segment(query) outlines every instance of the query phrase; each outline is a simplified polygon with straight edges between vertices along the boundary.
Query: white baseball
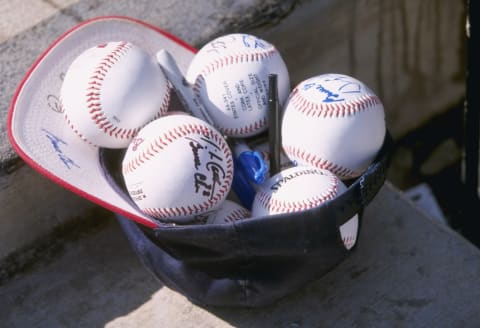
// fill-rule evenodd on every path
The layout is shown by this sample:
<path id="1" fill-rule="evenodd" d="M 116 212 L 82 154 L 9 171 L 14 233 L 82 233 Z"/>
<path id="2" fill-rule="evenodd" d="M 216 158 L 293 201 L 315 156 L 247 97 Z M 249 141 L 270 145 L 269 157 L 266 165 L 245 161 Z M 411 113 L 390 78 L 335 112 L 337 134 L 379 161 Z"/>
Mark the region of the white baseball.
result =
<path id="1" fill-rule="evenodd" d="M 384 108 L 380 99 L 362 82 L 349 76 L 340 74 L 324 74 L 307 79 L 296 86 L 290 95 L 285 105 L 282 121 L 282 146 L 286 154 L 291 160 L 301 164 L 309 165 L 330 170 L 343 179 L 348 179 L 357 177 L 365 171 L 374 159 L 382 145 L 386 131 Z"/>
<path id="2" fill-rule="evenodd" d="M 206 108 L 215 126 L 225 135 L 236 137 L 246 137 L 256 135 L 268 129 L 268 74 L 277 74 L 278 94 L 281 105 L 286 100 L 290 91 L 290 84 L 289 75 L 286 65 L 278 51 L 273 45 L 257 37 L 247 34 L 229 34 L 215 39 L 202 47 L 194 57 L 187 71 L 186 78 L 193 85 L 193 89 Z"/>
<path id="3" fill-rule="evenodd" d="M 219 132 L 204 121 L 189 115 L 177 115 L 173 114 L 159 118 L 147 124 L 132 141 L 128 147 L 122 163 L 122 171 L 125 183 L 130 196 L 137 205 L 141 211 L 155 218 L 168 221 L 176 218 L 180 219 L 202 214 L 215 209 L 224 201 L 230 189 L 233 175 L 233 165 L 232 154 L 225 140 Z"/>
<path id="4" fill-rule="evenodd" d="M 76 57 L 68 69 L 61 87 L 61 101 L 68 125 L 85 141 L 96 146 L 108 148 L 126 148 L 131 140 L 146 123 L 162 115 L 167 111 L 170 97 L 170 87 L 165 76 L 152 56 L 138 46 L 126 41 L 109 42 L 89 48 Z"/>
<path id="5" fill-rule="evenodd" d="M 241 220 L 248 219 L 251 215 L 250 211 L 238 204 L 232 201 L 227 199 L 221 205 L 218 210 L 208 216 L 206 223 L 209 224 L 226 224 Z"/>
<path id="6" fill-rule="evenodd" d="M 256 193 L 252 206 L 252 217 L 258 217 L 262 216 L 296 212 L 311 209 L 321 205 L 325 202 L 333 199 L 342 193 L 347 189 L 344 183 L 335 175 L 331 171 L 305 166 L 297 166 L 282 171 L 267 180 Z M 358 230 L 358 215 L 357 214 L 340 227 L 341 237 L 346 248 L 349 249 L 355 244 Z"/>

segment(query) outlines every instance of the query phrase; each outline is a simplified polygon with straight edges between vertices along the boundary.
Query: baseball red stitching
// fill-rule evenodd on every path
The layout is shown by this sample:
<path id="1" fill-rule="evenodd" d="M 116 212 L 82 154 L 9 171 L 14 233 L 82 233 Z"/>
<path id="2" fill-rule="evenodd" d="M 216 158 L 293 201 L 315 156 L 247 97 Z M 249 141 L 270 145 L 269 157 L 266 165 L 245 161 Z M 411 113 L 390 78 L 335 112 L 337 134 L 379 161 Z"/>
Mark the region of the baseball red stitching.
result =
<path id="1" fill-rule="evenodd" d="M 86 96 L 87 102 L 87 107 L 92 121 L 105 133 L 115 138 L 124 139 L 131 139 L 138 133 L 141 127 L 130 129 L 124 128 L 120 128 L 113 122 L 109 120 L 102 107 L 100 100 L 102 85 L 105 78 L 109 71 L 120 59 L 123 56 L 133 47 L 133 44 L 126 42 L 122 42 L 103 58 L 95 68 L 89 80 Z M 167 89 L 166 96 L 163 100 L 160 109 L 153 119 L 158 118 L 168 105 L 170 96 L 170 87 L 167 83 Z"/>
<path id="2" fill-rule="evenodd" d="M 197 205 L 193 204 L 189 206 L 182 206 L 170 208 L 144 208 L 142 209 L 146 214 L 159 219 L 163 219 L 172 217 L 177 216 L 189 216 L 197 214 L 208 210 L 211 207 L 205 207 L 209 204 L 203 204 Z"/>
<path id="3" fill-rule="evenodd" d="M 354 244 L 356 240 L 356 236 L 354 235 L 349 235 L 342 237 L 342 240 L 346 248 L 349 248 L 354 245 Z"/>
<path id="4" fill-rule="evenodd" d="M 274 199 L 272 194 L 268 194 L 262 190 L 258 192 L 258 200 L 261 206 L 265 208 L 271 213 L 287 213 L 305 210 L 318 206 L 325 202 L 325 201 L 333 199 L 337 195 L 338 189 L 338 180 L 333 174 L 329 180 L 329 188 L 325 192 L 320 195 L 316 195 L 306 199 L 291 201 L 282 200 Z M 323 175 L 323 173 L 319 172 L 318 173 Z"/>
<path id="5" fill-rule="evenodd" d="M 271 57 L 279 53 L 277 51 L 275 48 L 270 48 L 269 50 L 252 53 L 242 53 L 226 55 L 220 58 L 217 58 L 212 62 L 208 64 L 200 71 L 200 75 L 209 75 L 217 70 L 229 65 L 242 63 L 247 62 L 257 62 L 262 61 Z"/>
<path id="6" fill-rule="evenodd" d="M 223 134 L 232 136 L 233 135 L 244 135 L 252 133 L 259 131 L 265 127 L 267 126 L 267 119 L 266 117 L 259 121 L 256 121 L 248 125 L 242 127 L 236 128 L 230 128 L 218 127 L 218 128 Z"/>
<path id="7" fill-rule="evenodd" d="M 201 70 L 199 75 L 196 79 L 192 88 L 197 96 L 199 98 L 201 87 L 205 84 L 204 77 L 215 72 L 217 70 L 229 65 L 247 62 L 259 62 L 278 54 L 276 48 L 271 48 L 267 50 L 254 53 L 243 53 L 227 55 L 216 59 L 212 62 L 208 64 Z M 237 128 L 227 128 L 217 127 L 224 135 L 243 135 L 257 132 L 267 127 L 267 118 L 265 117 L 259 121 L 253 122 L 245 126 Z"/>
<path id="8" fill-rule="evenodd" d="M 360 112 L 373 108 L 377 105 L 382 105 L 381 101 L 376 95 L 363 95 L 356 99 L 348 102 L 322 103 L 314 102 L 304 97 L 297 86 L 292 92 L 289 102 L 293 104 L 295 109 L 299 112 L 309 117 L 342 117 L 354 115 Z"/>
<path id="9" fill-rule="evenodd" d="M 323 103 L 313 102 L 303 96 L 298 87 L 293 90 L 289 101 L 293 104 L 294 109 L 300 113 L 308 117 L 342 117 L 354 115 L 360 112 L 373 108 L 377 105 L 381 105 L 380 99 L 374 95 L 364 95 L 352 101 L 345 103 L 341 102 L 335 103 Z M 286 154 L 291 158 L 297 158 L 315 167 L 329 170 L 343 178 L 347 178 L 360 175 L 363 172 L 350 169 L 331 162 L 315 155 L 307 151 L 294 146 L 284 145 L 283 148 Z"/>
<path id="10" fill-rule="evenodd" d="M 123 175 L 131 173 L 143 164 L 152 159 L 160 152 L 171 144 L 176 140 L 191 134 L 201 134 L 214 140 L 220 147 L 226 160 L 226 174 L 223 185 L 217 191 L 213 198 L 206 201 L 200 204 L 193 204 L 188 206 L 171 208 L 147 208 L 142 210 L 148 214 L 157 218 L 167 218 L 173 216 L 184 216 L 195 215 L 205 211 L 213 206 L 229 192 L 229 188 L 233 175 L 233 164 L 232 157 L 228 155 L 230 151 L 226 142 L 219 134 L 205 126 L 193 124 L 185 124 L 174 128 L 157 137 L 149 144 L 141 148 L 139 153 L 122 167 Z"/>
<path id="11" fill-rule="evenodd" d="M 339 165 L 317 156 L 309 152 L 294 146 L 287 145 L 283 145 L 283 149 L 289 158 L 299 159 L 306 163 L 307 163 L 314 167 L 328 170 L 341 177 L 349 177 L 358 176 L 362 171 L 356 171 Z"/>
<path id="12" fill-rule="evenodd" d="M 222 134 L 231 136 L 240 135 L 244 135 L 257 132 L 267 127 L 268 125 L 267 121 L 267 117 L 265 117 L 260 120 L 251 122 L 247 125 L 241 127 L 233 128 L 229 128 L 215 125 L 216 127 Z M 192 88 L 197 97 L 200 99 L 200 91 L 205 83 L 203 75 L 199 75 L 194 84 Z"/>
<path id="13" fill-rule="evenodd" d="M 238 209 L 234 209 L 229 215 L 224 218 L 224 221 L 232 223 L 239 220 L 246 218 L 248 218 L 250 215 L 249 211 L 243 208 L 236 208 Z"/>

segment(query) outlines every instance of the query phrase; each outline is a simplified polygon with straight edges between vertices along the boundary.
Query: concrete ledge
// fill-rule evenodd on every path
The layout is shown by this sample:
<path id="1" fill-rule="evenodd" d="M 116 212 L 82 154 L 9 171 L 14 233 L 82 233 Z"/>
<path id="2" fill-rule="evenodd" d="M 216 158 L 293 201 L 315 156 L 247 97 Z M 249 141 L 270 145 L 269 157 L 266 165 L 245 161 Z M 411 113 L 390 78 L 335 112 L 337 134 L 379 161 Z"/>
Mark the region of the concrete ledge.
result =
<path id="1" fill-rule="evenodd" d="M 95 205 L 51 182 L 26 165 L 7 175 L 0 177 L 0 181 L 2 229 L 0 229 L 0 238 L 1 242 L 0 255 L 1 259 L 18 250 L 23 246 L 33 243 L 41 236 L 49 233 L 53 227 L 61 225 L 66 218 L 82 217 L 88 211 L 94 209 Z"/>

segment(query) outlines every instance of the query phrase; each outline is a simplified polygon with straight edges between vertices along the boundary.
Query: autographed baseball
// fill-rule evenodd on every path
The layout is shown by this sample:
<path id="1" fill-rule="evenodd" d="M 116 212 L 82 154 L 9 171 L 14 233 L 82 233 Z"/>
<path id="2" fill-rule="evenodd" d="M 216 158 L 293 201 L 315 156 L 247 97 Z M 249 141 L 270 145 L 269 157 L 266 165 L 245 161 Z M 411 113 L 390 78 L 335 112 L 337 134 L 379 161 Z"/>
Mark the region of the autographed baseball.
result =
<path id="1" fill-rule="evenodd" d="M 218 210 L 213 213 L 209 215 L 206 224 L 224 224 L 231 223 L 245 219 L 249 218 L 251 214 L 249 210 L 238 204 L 230 200 L 225 200 L 221 205 Z"/>
<path id="2" fill-rule="evenodd" d="M 168 221 L 200 215 L 217 208 L 225 199 L 230 189 L 233 175 L 233 162 L 231 152 L 225 140 L 219 132 L 204 121 L 189 115 L 177 115 L 173 114 L 159 118 L 147 124 L 132 141 L 126 151 L 122 164 L 122 172 L 129 195 L 138 206 L 141 211 L 155 218 Z"/>
<path id="3" fill-rule="evenodd" d="M 307 165 L 330 170 L 336 174 L 342 179 L 348 179 L 357 177 L 365 171 L 374 159 L 382 145 L 386 131 L 384 108 L 380 99 L 362 82 L 350 76 L 339 74 L 325 74 L 310 78 L 302 82 L 294 88 L 285 105 L 282 121 L 282 146 L 287 156 L 300 165 Z"/>
<path id="4" fill-rule="evenodd" d="M 257 37 L 247 34 L 229 34 L 215 39 L 202 47 L 194 57 L 187 71 L 186 78 L 193 86 L 194 91 L 206 108 L 215 126 L 225 135 L 236 137 L 246 137 L 256 135 L 268 129 L 268 74 L 277 74 L 279 101 L 281 105 L 287 98 L 290 91 L 290 85 L 289 74 L 285 63 L 275 46 Z"/>
<path id="5" fill-rule="evenodd" d="M 72 62 L 67 71 L 60 92 L 60 96 L 62 105 L 68 125 L 85 141 L 100 147 L 111 148 L 126 148 L 131 140 L 146 123 L 162 115 L 167 111 L 170 97 L 170 88 L 166 78 L 152 56 L 138 46 L 125 41 L 100 44 L 85 50 Z"/>
<path id="6" fill-rule="evenodd" d="M 296 166 L 282 171 L 267 180 L 256 193 L 252 207 L 252 217 L 256 217 L 284 213 L 288 213 L 306 210 L 322 205 L 325 202 L 331 200 L 346 191 L 347 187 L 339 178 L 330 171 L 307 166 Z M 358 214 L 339 227 L 342 239 L 346 248 L 349 249 L 355 244 L 358 230 Z"/>

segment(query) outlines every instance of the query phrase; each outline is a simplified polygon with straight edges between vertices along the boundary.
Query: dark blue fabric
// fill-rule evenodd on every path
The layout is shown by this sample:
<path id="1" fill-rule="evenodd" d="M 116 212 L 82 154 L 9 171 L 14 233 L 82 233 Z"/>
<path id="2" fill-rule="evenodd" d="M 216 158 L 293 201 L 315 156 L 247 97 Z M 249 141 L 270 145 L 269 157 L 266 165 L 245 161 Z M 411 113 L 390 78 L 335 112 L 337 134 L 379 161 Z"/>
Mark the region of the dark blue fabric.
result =
<path id="1" fill-rule="evenodd" d="M 118 216 L 119 221 L 133 248 L 146 267 L 166 286 L 183 294 L 194 303 L 201 305 L 255 307 L 270 304 L 302 287 L 330 271 L 350 253 L 344 246 L 341 240 L 339 226 L 358 213 L 361 221 L 363 208 L 370 202 L 384 183 L 389 160 L 389 153 L 394 143 L 389 134 L 377 159 L 361 177 L 350 183 L 347 191 L 338 197 L 316 208 L 302 212 L 250 219 L 222 225 L 162 225 L 154 229 L 149 229 L 140 226 L 128 219 Z"/>

